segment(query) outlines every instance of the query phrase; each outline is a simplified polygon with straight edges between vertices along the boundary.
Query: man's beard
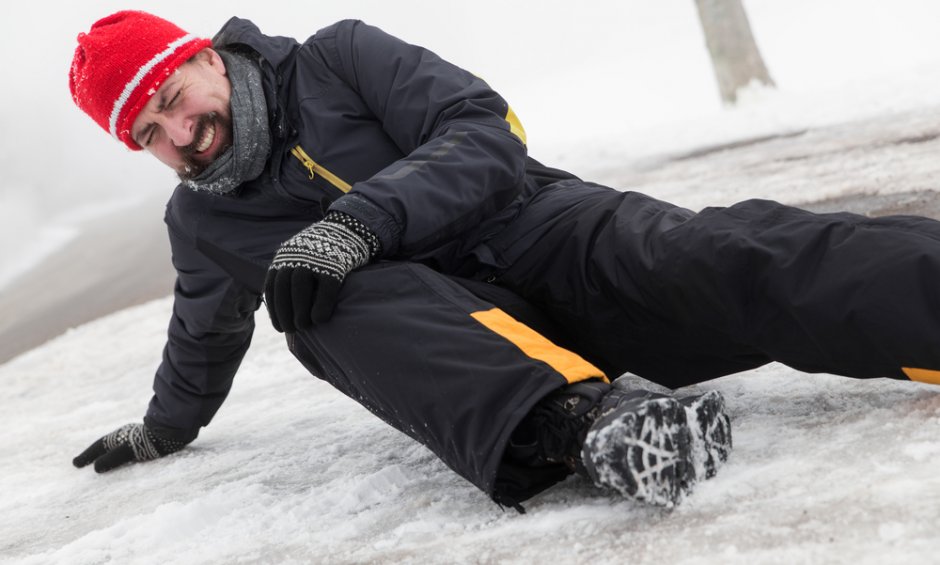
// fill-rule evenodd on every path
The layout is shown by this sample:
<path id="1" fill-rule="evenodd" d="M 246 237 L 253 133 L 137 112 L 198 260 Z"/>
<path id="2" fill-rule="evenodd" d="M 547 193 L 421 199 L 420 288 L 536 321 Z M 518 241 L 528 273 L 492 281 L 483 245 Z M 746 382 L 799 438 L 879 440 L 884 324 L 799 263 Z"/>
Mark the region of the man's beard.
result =
<path id="1" fill-rule="evenodd" d="M 232 120 L 216 112 L 211 112 L 200 116 L 192 143 L 178 150 L 184 164 L 177 174 L 181 181 L 193 180 L 198 177 L 221 155 L 231 146 L 232 134 Z M 209 161 L 205 162 L 200 162 L 196 160 L 197 147 L 204 137 L 207 129 L 211 124 L 215 124 L 215 136 L 222 136 L 222 143 Z"/>

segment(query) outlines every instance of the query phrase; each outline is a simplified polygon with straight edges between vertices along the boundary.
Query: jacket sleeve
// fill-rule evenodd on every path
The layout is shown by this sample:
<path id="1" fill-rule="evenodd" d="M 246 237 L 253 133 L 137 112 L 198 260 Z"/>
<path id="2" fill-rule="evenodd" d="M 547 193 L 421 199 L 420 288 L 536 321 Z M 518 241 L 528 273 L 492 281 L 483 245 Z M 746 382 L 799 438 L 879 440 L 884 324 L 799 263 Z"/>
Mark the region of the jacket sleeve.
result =
<path id="1" fill-rule="evenodd" d="M 405 156 L 369 179 L 354 185 L 350 193 L 334 202 L 330 209 L 349 213 L 370 227 L 381 239 L 384 256 L 408 256 L 416 252 L 437 247 L 508 204 L 523 188 L 526 153 L 523 130 L 507 103 L 482 80 L 422 48 L 408 44 L 359 21 L 343 21 L 316 34 L 323 43 L 323 53 L 329 65 L 361 98 Z"/>
<path id="2" fill-rule="evenodd" d="M 208 425 L 228 394 L 235 374 L 249 346 L 254 328 L 254 312 L 260 304 L 258 294 L 242 286 L 198 249 L 194 239 L 183 235 L 174 228 L 168 214 L 169 233 L 174 267 L 177 271 L 174 306 L 168 330 L 168 338 L 154 382 L 154 394 L 150 402 L 145 421 L 165 427 L 190 431 L 194 437 L 200 427 Z"/>

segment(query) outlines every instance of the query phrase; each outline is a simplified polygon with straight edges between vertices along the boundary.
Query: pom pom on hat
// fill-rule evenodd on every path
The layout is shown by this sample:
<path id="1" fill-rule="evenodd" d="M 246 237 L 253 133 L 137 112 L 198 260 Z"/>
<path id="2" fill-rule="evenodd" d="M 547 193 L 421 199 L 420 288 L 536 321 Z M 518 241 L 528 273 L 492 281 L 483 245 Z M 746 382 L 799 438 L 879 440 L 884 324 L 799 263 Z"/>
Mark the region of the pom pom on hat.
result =
<path id="1" fill-rule="evenodd" d="M 171 22 L 150 14 L 138 11 L 120 11 L 94 23 L 88 33 L 80 33 L 69 75 L 69 85 L 74 102 L 106 131 L 133 150 L 142 149 L 131 137 L 131 126 L 139 113 L 168 76 L 191 57 L 204 48 L 211 47 L 211 41 L 189 34 Z"/>

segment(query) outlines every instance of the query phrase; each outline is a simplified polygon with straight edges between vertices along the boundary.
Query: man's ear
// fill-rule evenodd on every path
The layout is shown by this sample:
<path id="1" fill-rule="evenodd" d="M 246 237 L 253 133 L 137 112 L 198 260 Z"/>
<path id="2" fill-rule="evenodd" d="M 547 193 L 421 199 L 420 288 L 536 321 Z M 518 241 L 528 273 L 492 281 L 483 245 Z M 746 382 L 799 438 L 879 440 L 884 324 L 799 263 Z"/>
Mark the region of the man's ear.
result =
<path id="1" fill-rule="evenodd" d="M 215 50 L 207 47 L 196 53 L 192 58 L 192 60 L 203 63 L 220 74 L 224 76 L 226 75 L 226 70 L 224 62 Z"/>

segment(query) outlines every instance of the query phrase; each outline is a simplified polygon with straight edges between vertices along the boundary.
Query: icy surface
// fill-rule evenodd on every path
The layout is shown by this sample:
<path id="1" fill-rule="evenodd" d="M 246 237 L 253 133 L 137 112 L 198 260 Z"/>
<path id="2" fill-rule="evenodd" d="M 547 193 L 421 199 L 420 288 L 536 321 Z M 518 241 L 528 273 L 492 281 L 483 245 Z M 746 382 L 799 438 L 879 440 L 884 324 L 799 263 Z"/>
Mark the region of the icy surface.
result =
<path id="1" fill-rule="evenodd" d="M 141 416 L 172 303 L 168 298 L 98 319 L 0 367 L 6 418 L 0 446 L 0 563 L 49 563 L 448 563 L 463 562 L 706 563 L 804 562 L 933 563 L 940 548 L 935 526 L 940 506 L 940 439 L 940 395 L 930 386 L 894 381 L 859 381 L 823 375 L 805 375 L 778 365 L 713 381 L 701 388 L 723 391 L 734 420 L 735 449 L 726 465 L 673 511 L 645 508 L 573 478 L 526 503 L 527 515 L 501 510 L 427 451 L 307 373 L 291 357 L 264 317 L 229 400 L 196 443 L 177 455 L 102 475 L 72 468 L 68 461 L 96 437 Z"/>

